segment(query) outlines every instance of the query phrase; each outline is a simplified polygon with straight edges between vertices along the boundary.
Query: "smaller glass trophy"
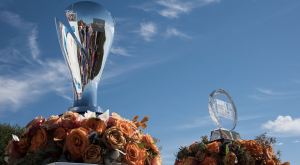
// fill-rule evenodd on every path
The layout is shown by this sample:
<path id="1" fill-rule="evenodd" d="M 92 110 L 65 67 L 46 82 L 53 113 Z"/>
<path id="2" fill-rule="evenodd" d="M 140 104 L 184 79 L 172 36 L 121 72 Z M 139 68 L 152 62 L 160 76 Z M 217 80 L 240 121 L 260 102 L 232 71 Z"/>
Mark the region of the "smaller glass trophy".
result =
<path id="1" fill-rule="evenodd" d="M 210 115 L 214 123 L 218 128 L 219 129 L 216 129 L 211 132 L 210 141 L 222 141 L 220 142 L 238 139 L 241 139 L 240 134 L 234 131 L 233 131 L 236 126 L 237 122 L 237 111 L 234 103 L 232 99 L 229 94 L 225 91 L 221 89 L 212 92 L 210 95 L 208 104 L 209 110 Z M 226 129 L 223 127 L 234 127 L 230 130 Z M 222 124 L 223 126 L 220 125 Z"/>

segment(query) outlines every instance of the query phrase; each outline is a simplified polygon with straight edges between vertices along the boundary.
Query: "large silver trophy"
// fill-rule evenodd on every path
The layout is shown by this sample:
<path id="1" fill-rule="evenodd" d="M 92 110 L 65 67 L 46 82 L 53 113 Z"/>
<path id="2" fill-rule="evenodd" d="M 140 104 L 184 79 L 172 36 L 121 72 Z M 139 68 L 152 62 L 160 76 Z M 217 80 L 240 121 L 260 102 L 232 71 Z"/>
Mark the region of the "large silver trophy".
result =
<path id="1" fill-rule="evenodd" d="M 237 111 L 234 103 L 232 99 L 229 94 L 225 91 L 221 89 L 212 92 L 210 95 L 208 104 L 209 110 L 210 115 L 214 123 L 218 128 L 218 129 L 212 131 L 211 134 L 210 141 L 221 140 L 230 140 L 241 139 L 240 134 L 234 131 L 233 131 L 236 126 L 237 122 Z M 231 125 L 232 129 L 231 130 L 225 129 L 224 126 L 226 127 L 230 127 Z M 222 123 L 223 127 L 221 125 Z"/>
<path id="2" fill-rule="evenodd" d="M 65 10 L 67 18 L 69 24 L 65 25 L 55 18 L 56 29 L 60 45 L 64 58 L 69 69 L 72 80 L 74 92 L 74 99 L 73 106 L 67 110 L 84 114 L 87 110 L 101 114 L 102 110 L 97 104 L 97 88 L 109 53 L 113 42 L 114 32 L 114 22 L 109 12 L 104 7 L 94 2 L 85 1 L 81 2 L 78 2 L 71 5 Z"/>

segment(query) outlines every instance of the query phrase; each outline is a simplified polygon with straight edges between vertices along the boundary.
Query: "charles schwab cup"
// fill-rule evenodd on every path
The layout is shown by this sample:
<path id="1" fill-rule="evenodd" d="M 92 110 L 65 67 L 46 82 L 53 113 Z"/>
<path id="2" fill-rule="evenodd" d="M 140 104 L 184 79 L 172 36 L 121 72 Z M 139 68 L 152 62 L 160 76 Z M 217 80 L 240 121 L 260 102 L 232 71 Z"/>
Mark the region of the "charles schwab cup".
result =
<path id="1" fill-rule="evenodd" d="M 65 11 L 67 17 L 68 23 L 64 24 L 55 17 L 55 21 L 58 38 L 62 52 L 70 73 L 72 80 L 74 95 L 73 107 L 69 108 L 68 111 L 83 113 L 88 110 L 99 114 L 103 112 L 97 104 L 97 88 L 109 53 L 113 42 L 114 32 L 114 22 L 109 12 L 102 6 L 94 2 L 84 1 L 75 3 L 69 6 Z"/>

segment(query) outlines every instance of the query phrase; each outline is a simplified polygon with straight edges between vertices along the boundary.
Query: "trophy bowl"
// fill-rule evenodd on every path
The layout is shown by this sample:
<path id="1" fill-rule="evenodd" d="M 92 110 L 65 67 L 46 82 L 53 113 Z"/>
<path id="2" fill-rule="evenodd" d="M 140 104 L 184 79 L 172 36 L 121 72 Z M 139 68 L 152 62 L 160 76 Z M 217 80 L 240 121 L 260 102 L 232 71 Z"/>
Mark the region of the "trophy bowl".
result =
<path id="1" fill-rule="evenodd" d="M 110 13 L 102 6 L 94 2 L 84 1 L 75 3 L 66 8 L 65 12 L 69 24 L 64 25 L 55 17 L 55 22 L 57 34 L 61 50 L 69 70 L 72 80 L 74 94 L 73 97 L 73 106 L 66 111 L 71 111 L 79 113 L 87 112 L 87 110 L 100 114 L 104 111 L 97 105 L 97 89 L 105 64 L 113 42 L 114 32 L 114 25 L 115 25 Z"/>

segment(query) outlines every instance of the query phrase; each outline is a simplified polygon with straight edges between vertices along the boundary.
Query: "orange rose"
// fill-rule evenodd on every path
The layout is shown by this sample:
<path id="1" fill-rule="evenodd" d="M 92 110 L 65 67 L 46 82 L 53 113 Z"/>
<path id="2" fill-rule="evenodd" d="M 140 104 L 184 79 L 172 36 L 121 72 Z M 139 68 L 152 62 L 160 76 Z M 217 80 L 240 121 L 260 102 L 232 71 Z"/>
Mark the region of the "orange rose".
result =
<path id="1" fill-rule="evenodd" d="M 9 141 L 9 142 L 5 149 L 6 154 L 11 154 L 11 147 L 13 144 L 13 140 Z"/>
<path id="2" fill-rule="evenodd" d="M 130 138 L 132 137 L 134 133 L 131 125 L 125 121 L 119 120 L 117 120 L 116 123 L 116 127 L 118 128 L 125 134 L 126 138 Z"/>
<path id="3" fill-rule="evenodd" d="M 59 116 L 58 115 L 56 116 L 52 115 L 50 118 L 45 121 L 42 125 L 46 130 L 55 129 L 53 128 L 58 128 L 61 122 L 61 120 Z"/>
<path id="4" fill-rule="evenodd" d="M 87 131 L 84 128 L 80 127 L 79 128 L 73 129 L 69 135 L 67 136 L 66 141 L 66 146 L 68 151 L 70 152 L 72 159 L 76 160 L 80 158 L 82 158 L 82 154 L 90 144 Z"/>
<path id="5" fill-rule="evenodd" d="M 267 160 L 266 163 L 266 165 L 276 165 L 275 161 L 271 160 Z"/>
<path id="6" fill-rule="evenodd" d="M 199 161 L 195 158 L 190 156 L 185 160 L 187 161 L 183 164 L 186 165 L 198 165 L 199 163 Z M 152 165 L 152 164 L 151 163 L 151 165 Z"/>
<path id="7" fill-rule="evenodd" d="M 85 120 L 81 123 L 82 127 L 86 129 L 90 133 L 95 131 L 99 133 L 97 134 L 101 134 L 105 132 L 106 130 L 107 125 L 106 125 L 105 121 L 101 120 L 100 118 L 94 119 L 96 118 L 90 118 L 86 119 L 83 119 Z"/>
<path id="8" fill-rule="evenodd" d="M 111 116 L 110 115 L 108 122 L 107 120 L 107 125 L 109 125 L 116 126 L 116 122 L 119 121 L 124 121 L 128 123 L 130 125 L 131 125 L 132 128 L 134 132 L 137 131 L 138 131 L 138 129 L 135 124 L 131 121 L 127 119 L 128 120 L 126 120 L 118 115 L 118 114 L 113 112 Z"/>
<path id="9" fill-rule="evenodd" d="M 54 133 L 54 141 L 59 141 L 65 139 L 67 136 L 66 129 L 62 127 L 60 127 L 56 129 Z"/>
<path id="10" fill-rule="evenodd" d="M 209 143 L 207 149 L 205 151 L 208 153 L 212 153 L 210 154 L 214 153 L 218 154 L 219 152 L 219 144 L 220 146 L 221 142 L 214 141 L 216 142 Z"/>
<path id="11" fill-rule="evenodd" d="M 80 126 L 79 115 L 78 113 L 74 113 L 71 111 L 67 111 L 66 113 L 61 116 L 61 123 L 62 127 L 71 129 L 78 128 Z"/>
<path id="12" fill-rule="evenodd" d="M 274 156 L 274 154 L 272 146 L 269 146 L 269 150 L 271 155 Z"/>
<path id="13" fill-rule="evenodd" d="M 136 142 L 128 141 L 130 142 L 126 143 L 125 147 L 125 151 L 126 155 L 124 157 L 124 162 L 128 163 L 130 165 L 134 165 L 138 164 L 141 156 L 140 157 L 141 150 L 138 146 Z M 142 163 L 141 165 L 143 165 Z"/>
<path id="14" fill-rule="evenodd" d="M 148 149 L 149 148 L 153 149 L 156 153 L 159 153 L 159 150 L 158 150 L 156 145 L 150 135 L 147 134 L 143 136 L 143 143 L 145 143 L 145 147 Z"/>
<path id="15" fill-rule="evenodd" d="M 225 165 L 234 165 L 235 163 L 236 158 L 237 158 L 235 154 L 233 152 L 229 152 L 224 158 L 223 160 L 224 164 Z"/>
<path id="16" fill-rule="evenodd" d="M 21 137 L 25 137 L 24 138 L 20 138 L 20 141 L 18 143 L 20 149 L 22 150 L 22 149 L 26 150 L 30 145 L 30 141 L 24 132 Z"/>
<path id="17" fill-rule="evenodd" d="M 140 143 L 142 142 L 144 134 L 143 133 L 139 131 L 135 131 L 133 136 L 132 137 L 133 139 L 137 139 L 137 142 Z"/>
<path id="18" fill-rule="evenodd" d="M 41 146 L 42 147 L 45 147 L 47 144 L 47 135 L 46 131 L 42 128 L 43 129 L 38 130 L 35 136 L 33 136 L 32 140 L 31 138 L 31 143 L 30 150 L 35 151 L 39 150 Z"/>
<path id="19" fill-rule="evenodd" d="M 140 151 L 139 160 L 138 161 L 138 165 L 144 165 L 144 163 L 146 159 L 147 155 L 146 157 L 146 149 L 144 148 L 143 147 Z"/>
<path id="20" fill-rule="evenodd" d="M 118 129 L 118 128 L 114 126 L 110 128 L 106 130 L 106 131 L 103 136 L 102 140 L 107 147 L 110 148 L 114 148 L 118 149 L 123 148 L 126 142 L 125 136 L 124 136 L 123 132 Z"/>
<path id="21" fill-rule="evenodd" d="M 289 162 L 285 162 L 285 163 L 282 164 L 284 165 L 290 165 L 290 163 Z"/>
<path id="22" fill-rule="evenodd" d="M 182 158 L 179 162 L 178 165 L 184 165 L 185 161 L 186 163 L 186 158 Z"/>
<path id="23" fill-rule="evenodd" d="M 202 163 L 202 165 L 217 165 L 217 160 L 216 159 L 211 157 L 207 157 L 207 159 L 206 157 Z"/>
<path id="24" fill-rule="evenodd" d="M 263 155 L 263 150 L 261 146 L 256 141 L 252 140 L 248 140 L 246 144 L 246 150 L 250 152 L 250 155 L 255 156 L 259 156 Z"/>
<path id="25" fill-rule="evenodd" d="M 95 164 L 103 164 L 103 158 L 101 152 L 101 147 L 97 145 L 92 144 L 88 146 L 83 154 L 83 159 L 84 163 Z"/>

